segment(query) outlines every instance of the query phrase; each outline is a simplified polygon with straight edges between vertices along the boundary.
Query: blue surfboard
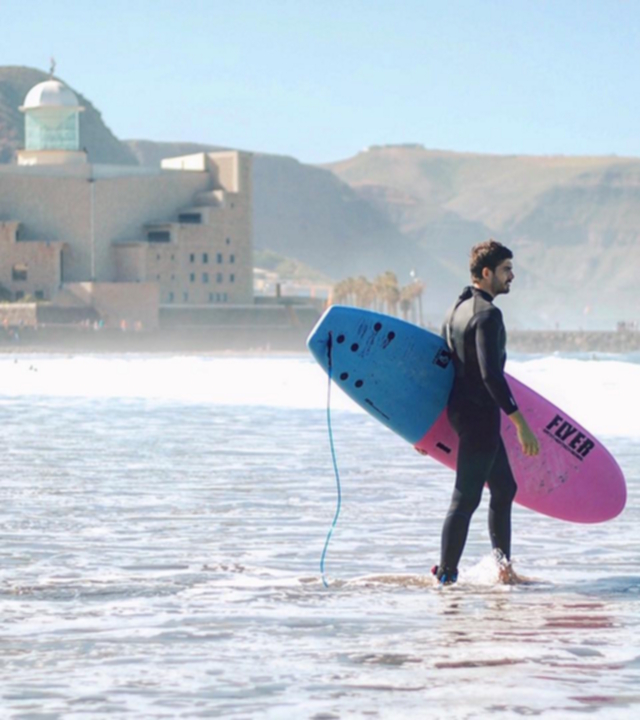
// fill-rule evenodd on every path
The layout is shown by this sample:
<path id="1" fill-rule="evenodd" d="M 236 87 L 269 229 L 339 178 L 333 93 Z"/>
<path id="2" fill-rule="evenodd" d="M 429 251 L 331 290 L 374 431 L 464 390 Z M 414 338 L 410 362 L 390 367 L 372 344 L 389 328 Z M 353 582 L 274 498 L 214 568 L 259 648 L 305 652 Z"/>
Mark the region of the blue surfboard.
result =
<path id="1" fill-rule="evenodd" d="M 412 444 L 417 443 L 435 422 L 446 407 L 454 376 L 450 353 L 440 337 L 403 320 L 371 311 L 335 305 L 331 307 L 322 317 L 308 338 L 307 346 L 317 361 L 327 373 L 331 362 L 333 380 L 353 400 L 388 427 Z"/>

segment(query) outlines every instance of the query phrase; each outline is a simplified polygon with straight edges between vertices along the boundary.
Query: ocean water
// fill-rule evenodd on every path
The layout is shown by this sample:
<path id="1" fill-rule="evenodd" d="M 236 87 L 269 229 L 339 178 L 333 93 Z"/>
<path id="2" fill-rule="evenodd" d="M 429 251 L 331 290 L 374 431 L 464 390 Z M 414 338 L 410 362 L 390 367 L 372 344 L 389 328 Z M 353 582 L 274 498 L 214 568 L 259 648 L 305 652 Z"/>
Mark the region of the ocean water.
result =
<path id="1" fill-rule="evenodd" d="M 586 526 L 563 523 L 515 506 L 514 553 L 516 570 L 532 582 L 511 587 L 499 584 L 489 553 L 485 500 L 474 518 L 458 585 L 440 590 L 432 584 L 428 570 L 438 557 L 440 529 L 452 489 L 453 473 L 421 456 L 335 390 L 332 401 L 333 432 L 343 491 L 343 509 L 327 554 L 328 589 L 321 580 L 318 561 L 336 508 L 336 489 L 326 429 L 326 378 L 307 357 L 38 356 L 0 355 L 1 476 L 0 490 L 0 719 L 107 718 L 396 718 L 637 717 L 640 706 L 640 366 L 638 356 L 514 357 L 507 370 L 548 396 L 607 443 L 627 477 L 630 499 L 622 516 L 605 524 Z"/>

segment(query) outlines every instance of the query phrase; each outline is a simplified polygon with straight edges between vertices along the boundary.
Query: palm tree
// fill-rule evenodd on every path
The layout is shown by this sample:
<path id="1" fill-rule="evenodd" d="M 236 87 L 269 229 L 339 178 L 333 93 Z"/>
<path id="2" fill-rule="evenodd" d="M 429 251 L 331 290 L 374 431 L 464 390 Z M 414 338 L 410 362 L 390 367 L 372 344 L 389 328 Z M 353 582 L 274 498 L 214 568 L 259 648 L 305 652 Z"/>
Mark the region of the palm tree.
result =
<path id="1" fill-rule="evenodd" d="M 373 279 L 373 284 L 375 289 L 378 309 L 382 311 L 386 310 L 390 315 L 397 315 L 397 311 L 400 300 L 400 289 L 399 291 L 397 276 L 392 271 L 387 271 Z"/>
<path id="2" fill-rule="evenodd" d="M 418 278 L 416 278 L 413 283 L 415 290 L 415 297 L 417 301 L 418 311 L 418 324 L 422 327 L 424 327 L 423 305 L 422 300 L 425 288 L 424 282 Z"/>
<path id="3" fill-rule="evenodd" d="M 413 285 L 411 284 L 401 288 L 400 293 L 400 307 L 403 319 L 407 322 L 409 319 L 409 312 L 413 309 L 414 297 L 414 292 Z"/>
<path id="4" fill-rule="evenodd" d="M 374 285 L 364 276 L 360 276 L 355 281 L 355 285 L 356 305 L 363 308 L 370 308 L 375 300 L 376 295 Z"/>
<path id="5" fill-rule="evenodd" d="M 400 292 L 400 305 L 404 319 L 408 320 L 411 311 L 413 321 L 416 322 L 416 304 L 417 306 L 417 324 L 423 325 L 422 301 L 422 297 L 424 290 L 424 283 L 420 280 L 416 278 L 408 285 L 402 288 Z"/>
<path id="6" fill-rule="evenodd" d="M 333 303 L 349 305 L 357 305 L 356 294 L 357 292 L 358 282 L 355 278 L 348 277 L 337 283 L 333 288 L 332 297 Z"/>

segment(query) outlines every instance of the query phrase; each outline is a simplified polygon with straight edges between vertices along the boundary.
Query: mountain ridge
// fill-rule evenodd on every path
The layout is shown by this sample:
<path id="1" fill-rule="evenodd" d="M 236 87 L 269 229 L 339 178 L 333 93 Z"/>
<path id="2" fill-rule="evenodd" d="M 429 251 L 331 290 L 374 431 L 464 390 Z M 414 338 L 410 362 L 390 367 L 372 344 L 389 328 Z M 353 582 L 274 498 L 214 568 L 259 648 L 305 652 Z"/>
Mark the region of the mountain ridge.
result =
<path id="1" fill-rule="evenodd" d="M 632 269 L 640 265 L 640 159 L 611 156 L 495 156 L 390 146 L 361 153 L 344 161 L 324 166 L 365 196 L 374 193 L 395 220 L 399 229 L 453 267 L 466 268 L 469 246 L 492 235 L 513 249 L 519 275 L 514 286 L 514 298 L 507 303 L 531 324 L 538 326 L 571 325 L 614 326 L 617 321 L 638 320 L 640 296 Z"/>

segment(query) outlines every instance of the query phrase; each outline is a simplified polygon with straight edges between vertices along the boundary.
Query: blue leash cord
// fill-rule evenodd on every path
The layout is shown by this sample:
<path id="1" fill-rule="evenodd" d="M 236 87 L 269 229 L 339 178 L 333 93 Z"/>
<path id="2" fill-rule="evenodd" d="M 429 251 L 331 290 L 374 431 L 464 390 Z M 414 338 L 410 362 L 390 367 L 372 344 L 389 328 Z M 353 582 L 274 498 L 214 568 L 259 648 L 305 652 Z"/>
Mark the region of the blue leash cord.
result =
<path id="1" fill-rule="evenodd" d="M 333 372 L 332 361 L 332 335 L 330 332 L 327 343 L 328 361 L 328 381 L 327 404 L 327 424 L 333 465 L 337 487 L 337 505 L 335 515 L 331 526 L 328 532 L 321 558 L 320 567 L 322 577 L 322 581 L 325 588 L 329 588 L 325 575 L 325 560 L 330 540 L 334 529 L 337 523 L 341 508 L 341 486 L 334 445 L 331 420 L 330 404 L 331 398 L 332 372 Z"/>

